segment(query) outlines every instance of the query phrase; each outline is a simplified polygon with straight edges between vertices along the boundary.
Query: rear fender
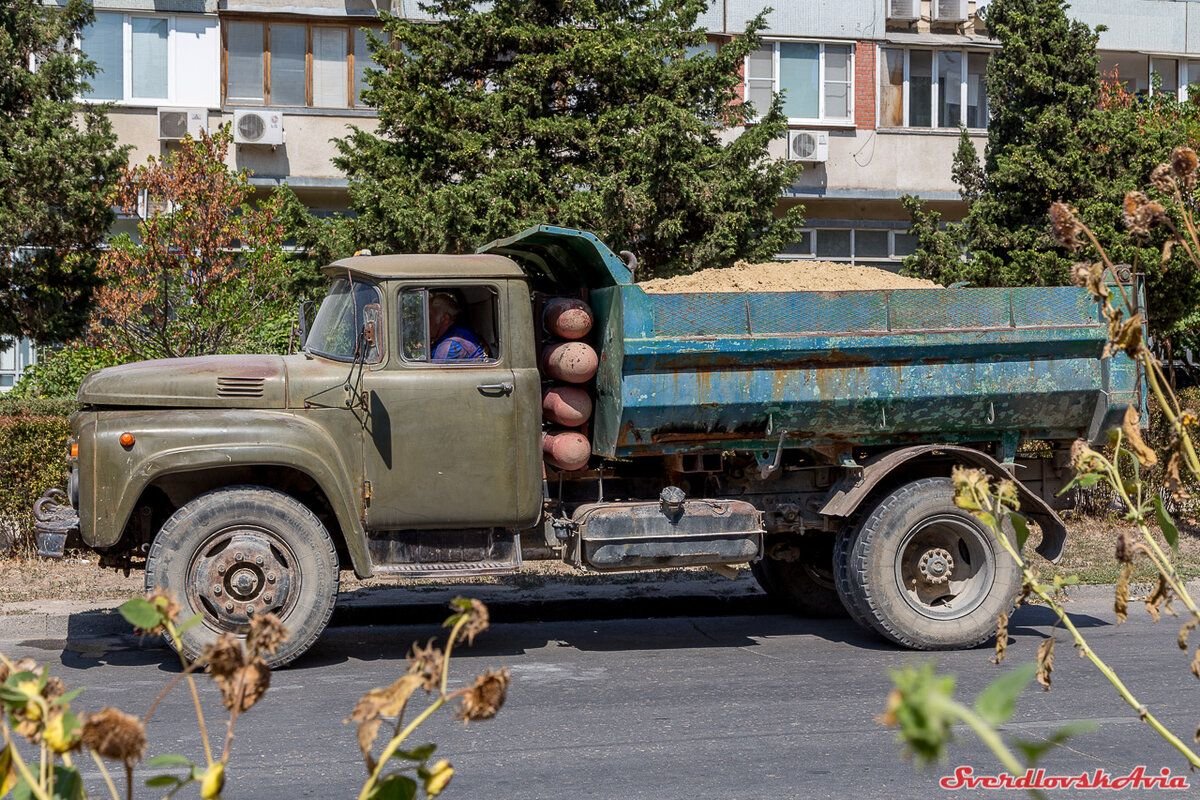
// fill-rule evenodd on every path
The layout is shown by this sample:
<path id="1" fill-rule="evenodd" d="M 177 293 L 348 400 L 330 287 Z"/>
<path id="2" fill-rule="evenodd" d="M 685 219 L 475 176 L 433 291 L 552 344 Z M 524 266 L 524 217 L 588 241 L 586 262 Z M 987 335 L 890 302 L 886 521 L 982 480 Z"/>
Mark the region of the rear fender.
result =
<path id="1" fill-rule="evenodd" d="M 1067 528 L 1057 513 L 1040 497 L 1009 473 L 1001 463 L 985 453 L 968 447 L 948 445 L 921 445 L 890 451 L 874 458 L 863 466 L 862 470 L 848 473 L 836 487 L 820 511 L 825 516 L 847 518 L 854 514 L 873 491 L 889 476 L 902 471 L 918 462 L 932 459 L 953 461 L 984 470 L 998 479 L 1012 479 L 1017 487 L 1022 513 L 1039 524 L 1043 535 L 1035 552 L 1055 564 L 1062 558 Z"/>

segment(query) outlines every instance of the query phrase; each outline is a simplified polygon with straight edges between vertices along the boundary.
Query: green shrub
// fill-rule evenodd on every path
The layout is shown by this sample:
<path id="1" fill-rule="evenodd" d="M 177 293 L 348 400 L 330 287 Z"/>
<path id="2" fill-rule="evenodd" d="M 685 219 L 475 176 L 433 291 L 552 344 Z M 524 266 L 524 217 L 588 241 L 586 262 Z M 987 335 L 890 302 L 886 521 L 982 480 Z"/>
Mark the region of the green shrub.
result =
<path id="1" fill-rule="evenodd" d="M 0 416 L 0 497 L 0 532 L 10 534 L 18 552 L 31 552 L 33 547 L 31 504 L 49 488 L 65 487 L 67 468 L 65 460 L 67 439 L 69 434 L 68 421 L 65 416 L 26 413 L 14 416 Z"/>
<path id="2" fill-rule="evenodd" d="M 125 359 L 109 349 L 73 344 L 60 349 L 40 351 L 38 363 L 26 370 L 9 394 L 17 398 L 75 397 L 82 381 L 90 372 L 106 367 L 123 363 Z"/>

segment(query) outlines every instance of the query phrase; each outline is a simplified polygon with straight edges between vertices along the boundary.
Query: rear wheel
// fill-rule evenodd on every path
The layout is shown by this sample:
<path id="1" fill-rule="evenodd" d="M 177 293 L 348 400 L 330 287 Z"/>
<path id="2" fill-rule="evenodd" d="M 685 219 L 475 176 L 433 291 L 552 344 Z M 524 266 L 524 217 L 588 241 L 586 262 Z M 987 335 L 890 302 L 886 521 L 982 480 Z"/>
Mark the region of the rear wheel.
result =
<path id="1" fill-rule="evenodd" d="M 994 634 L 998 614 L 1012 611 L 1021 583 L 1021 574 L 992 531 L 970 514 L 954 506 L 954 487 L 948 478 L 927 478 L 902 486 L 883 499 L 856 530 L 839 535 L 834 554 L 834 570 L 839 594 L 854 618 L 894 642 L 917 650 L 958 649 L 978 646 Z"/>
<path id="2" fill-rule="evenodd" d="M 846 611 L 837 594 L 832 566 L 834 536 L 799 536 L 777 537 L 765 545 L 763 558 L 751 564 L 752 573 L 771 600 L 786 610 L 799 616 L 824 618 L 846 616 Z"/>
<path id="3" fill-rule="evenodd" d="M 170 517 L 156 536 L 146 560 L 145 585 L 148 592 L 159 588 L 172 594 L 183 608 L 183 617 L 199 614 L 203 623 L 190 628 L 183 637 L 183 655 L 192 661 L 223 632 L 244 636 L 254 615 L 276 613 L 288 630 L 289 636 L 269 662 L 275 668 L 298 658 L 317 640 L 332 614 L 338 588 L 338 561 L 334 544 L 323 524 L 308 508 L 287 494 L 259 487 L 234 487 L 212 491 L 187 503 Z"/>

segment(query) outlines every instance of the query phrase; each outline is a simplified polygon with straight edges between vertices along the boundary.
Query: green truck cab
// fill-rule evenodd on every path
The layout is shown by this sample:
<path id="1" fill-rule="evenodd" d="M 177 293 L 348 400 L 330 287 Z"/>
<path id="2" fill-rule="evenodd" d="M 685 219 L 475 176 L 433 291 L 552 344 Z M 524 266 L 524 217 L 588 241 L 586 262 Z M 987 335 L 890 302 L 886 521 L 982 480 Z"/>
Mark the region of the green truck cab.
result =
<path id="1" fill-rule="evenodd" d="M 633 282 L 633 258 L 617 256 L 589 233 L 543 225 L 469 255 L 356 255 L 325 267 L 331 285 L 296 355 L 222 356 L 142 362 L 101 370 L 85 379 L 72 425 L 75 456 L 63 515 L 39 507 L 39 549 L 55 556 L 73 529 L 108 567 L 144 567 L 146 589 L 167 589 L 203 620 L 183 641 L 190 657 L 222 632 L 243 633 L 254 614 L 277 613 L 292 633 L 275 663 L 293 661 L 315 642 L 332 614 L 343 569 L 364 576 L 428 577 L 511 573 L 531 559 L 561 559 L 578 568 L 600 572 L 749 563 L 768 594 L 798 614 L 847 615 L 899 645 L 928 649 L 974 646 L 985 641 L 1019 589 L 1019 575 L 990 532 L 953 505 L 948 475 L 955 464 L 970 464 L 1007 478 L 1020 460 L 1022 507 L 1042 528 L 1041 554 L 1053 559 L 1061 552 L 1064 530 L 1048 500 L 1070 475 L 1065 454 L 1075 437 L 1095 438 L 1137 398 L 1134 366 L 1102 357 L 1105 328 L 1083 290 L 942 290 L 714 295 L 648 295 Z M 578 383 L 594 400 L 594 414 L 579 429 L 590 445 L 585 464 L 566 468 L 546 454 L 546 349 L 554 343 L 543 312 L 553 297 L 569 297 L 590 307 L 596 324 L 583 340 L 599 355 L 594 376 Z M 487 353 L 474 361 L 433 360 L 429 295 L 452 292 Z M 1032 437 L 1050 444 L 1048 458 L 1020 459 L 1016 445 Z"/>

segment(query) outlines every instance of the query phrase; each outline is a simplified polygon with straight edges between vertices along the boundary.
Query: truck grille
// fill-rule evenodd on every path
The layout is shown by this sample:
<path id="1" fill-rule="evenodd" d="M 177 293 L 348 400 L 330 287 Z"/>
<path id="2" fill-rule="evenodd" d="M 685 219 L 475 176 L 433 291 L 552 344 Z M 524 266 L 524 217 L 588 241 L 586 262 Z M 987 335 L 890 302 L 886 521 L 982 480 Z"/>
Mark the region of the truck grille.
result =
<path id="1" fill-rule="evenodd" d="M 217 378 L 217 393 L 219 397 L 236 398 L 255 398 L 262 397 L 264 388 L 264 379 L 260 377 L 242 377 L 222 376 Z"/>

